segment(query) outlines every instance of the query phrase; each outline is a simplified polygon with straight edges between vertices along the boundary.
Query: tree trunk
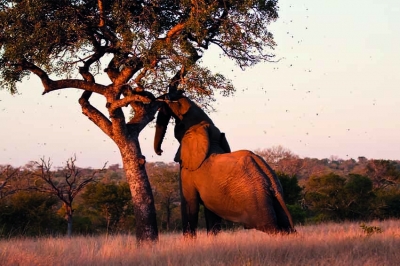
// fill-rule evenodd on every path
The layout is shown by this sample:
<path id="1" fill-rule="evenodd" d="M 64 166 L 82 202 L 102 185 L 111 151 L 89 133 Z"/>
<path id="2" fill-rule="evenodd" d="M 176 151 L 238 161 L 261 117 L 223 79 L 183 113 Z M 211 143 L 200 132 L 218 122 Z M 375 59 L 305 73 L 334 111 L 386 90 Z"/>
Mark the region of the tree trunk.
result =
<path id="1" fill-rule="evenodd" d="M 109 231 L 110 221 L 111 217 L 110 219 L 110 215 L 107 208 L 106 211 L 106 218 L 107 216 L 106 220 L 107 218 L 106 233 L 106 239 L 108 239 Z"/>
<path id="2" fill-rule="evenodd" d="M 166 209 L 166 215 L 167 213 L 166 222 L 166 230 L 169 231 L 170 227 L 171 212 L 171 208 L 170 199 L 167 200 Z"/>
<path id="3" fill-rule="evenodd" d="M 66 217 L 65 217 L 67 221 L 67 236 L 70 237 L 72 236 L 72 214 L 73 216 L 72 206 L 70 206 L 64 203 L 64 205 L 66 212 Z"/>
<path id="4" fill-rule="evenodd" d="M 141 153 L 138 140 L 131 140 L 127 143 L 122 143 L 125 145 L 119 145 L 126 177 L 131 191 L 134 208 L 134 212 L 136 223 L 136 237 L 139 242 L 144 241 L 158 241 L 158 234 L 156 214 L 153 195 L 146 171 L 145 166 L 145 161 L 144 157 Z"/>

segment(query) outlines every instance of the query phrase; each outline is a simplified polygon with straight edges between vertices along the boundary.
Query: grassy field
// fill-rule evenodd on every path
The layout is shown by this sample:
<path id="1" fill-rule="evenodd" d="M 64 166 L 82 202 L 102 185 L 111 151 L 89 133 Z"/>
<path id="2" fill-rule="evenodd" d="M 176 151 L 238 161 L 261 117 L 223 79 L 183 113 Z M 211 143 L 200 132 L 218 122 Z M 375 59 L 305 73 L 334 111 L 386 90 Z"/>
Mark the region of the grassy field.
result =
<path id="1" fill-rule="evenodd" d="M 21 239 L 0 240 L 0 265 L 143 265 L 147 266 L 154 265 L 400 265 L 400 220 L 389 220 L 391 221 L 373 222 L 367 223 L 368 228 L 360 229 L 360 223 L 326 224 L 311 226 L 297 227 L 298 233 L 294 235 L 269 235 L 253 230 L 242 230 L 234 232 L 224 232 L 216 237 L 207 237 L 204 232 L 200 232 L 196 240 L 184 240 L 180 233 L 174 234 L 162 234 L 157 244 L 137 247 L 135 237 L 130 235 L 86 237 Z M 378 232 L 372 226 L 379 227 L 383 232 Z"/>

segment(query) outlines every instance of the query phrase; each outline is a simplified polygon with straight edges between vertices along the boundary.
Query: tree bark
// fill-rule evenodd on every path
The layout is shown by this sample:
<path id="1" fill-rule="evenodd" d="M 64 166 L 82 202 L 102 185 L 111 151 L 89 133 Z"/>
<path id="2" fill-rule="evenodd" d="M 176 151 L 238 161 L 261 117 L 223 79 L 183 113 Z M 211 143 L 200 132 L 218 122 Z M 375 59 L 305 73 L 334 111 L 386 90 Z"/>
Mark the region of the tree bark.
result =
<path id="1" fill-rule="evenodd" d="M 64 203 L 65 208 L 66 212 L 67 228 L 67 236 L 70 237 L 72 236 L 72 231 L 73 213 L 72 206 L 70 206 Z"/>
<path id="2" fill-rule="evenodd" d="M 157 103 L 146 106 L 142 105 L 136 106 L 134 119 L 126 124 L 124 115 L 121 109 L 121 101 L 125 106 L 128 102 L 123 99 L 116 102 L 112 93 L 107 95 L 107 106 L 111 121 L 89 103 L 88 99 L 83 97 L 79 100 L 83 113 L 108 135 L 116 144 L 120 151 L 126 176 L 130 189 L 132 197 L 136 222 L 136 236 L 138 241 L 158 241 L 158 233 L 155 208 L 153 195 L 145 168 L 145 157 L 142 155 L 139 143 L 139 132 L 153 119 L 158 107 Z M 119 91 L 115 88 L 114 92 Z"/>
<path id="3" fill-rule="evenodd" d="M 167 199 L 166 210 L 167 217 L 166 218 L 166 230 L 169 231 L 170 227 L 171 211 L 171 206 L 170 199 Z"/>
<path id="4" fill-rule="evenodd" d="M 136 223 L 136 237 L 139 242 L 147 240 L 154 241 L 158 241 L 158 234 L 155 205 L 154 204 L 154 200 L 150 184 L 145 168 L 145 157 L 141 154 L 139 142 L 137 138 L 131 138 L 131 140 L 126 142 L 122 145 L 118 145 L 122 156 L 123 165 L 132 196 L 134 208 L 134 212 Z"/>

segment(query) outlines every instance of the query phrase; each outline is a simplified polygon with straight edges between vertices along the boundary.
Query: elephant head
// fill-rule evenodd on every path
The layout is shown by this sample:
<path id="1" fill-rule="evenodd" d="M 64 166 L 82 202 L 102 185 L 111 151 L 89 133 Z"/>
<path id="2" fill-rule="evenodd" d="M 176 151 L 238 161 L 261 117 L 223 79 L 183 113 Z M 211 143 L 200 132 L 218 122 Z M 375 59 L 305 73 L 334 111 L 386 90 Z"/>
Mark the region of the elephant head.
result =
<path id="1" fill-rule="evenodd" d="M 188 98 L 184 96 L 179 91 L 172 94 L 168 94 L 164 95 L 159 98 L 163 103 L 159 110 L 156 122 L 156 130 L 154 142 L 154 146 L 155 152 L 160 156 L 162 152 L 161 145 L 166 132 L 169 121 L 171 117 L 175 117 L 175 126 L 174 130 L 175 138 L 179 141 L 181 145 L 174 160 L 180 162 L 182 167 L 193 170 L 198 168 L 211 152 L 221 153 L 230 152 L 229 144 L 226 140 L 225 135 L 219 131 L 207 114 L 196 104 Z"/>

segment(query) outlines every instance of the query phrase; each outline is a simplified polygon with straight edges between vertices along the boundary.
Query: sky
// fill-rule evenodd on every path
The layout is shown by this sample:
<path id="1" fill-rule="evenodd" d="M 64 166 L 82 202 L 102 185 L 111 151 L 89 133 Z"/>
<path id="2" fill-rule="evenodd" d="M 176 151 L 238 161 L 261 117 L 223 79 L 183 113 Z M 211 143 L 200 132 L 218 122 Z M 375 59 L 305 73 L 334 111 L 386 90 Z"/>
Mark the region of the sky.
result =
<path id="1" fill-rule="evenodd" d="M 322 158 L 338 157 L 342 159 L 357 159 L 360 155 L 372 159 L 400 160 L 400 1 L 396 0 L 334 0 L 321 1 L 315 0 L 280 0 L 280 18 L 269 26 L 278 45 L 273 52 L 275 56 L 273 63 L 261 63 L 243 71 L 231 61 L 219 56 L 218 49 L 209 49 L 204 55 L 202 63 L 217 73 L 221 73 L 231 80 L 237 89 L 235 96 L 226 98 L 218 96 L 214 106 L 217 111 L 210 114 L 214 122 L 226 135 L 232 150 L 246 149 L 250 150 L 263 149 L 281 145 L 301 157 Z M 63 166 L 69 157 L 76 155 L 78 166 L 95 168 L 122 162 L 117 146 L 82 113 L 78 102 L 81 92 L 74 89 L 53 92 L 42 96 L 43 87 L 37 78 L 33 76 L 18 85 L 19 95 L 10 95 L 6 90 L 0 90 L 0 165 L 22 166 L 31 161 L 37 161 L 44 157 L 50 158 L 54 166 Z M 169 128 L 163 147 L 163 156 L 156 156 L 153 150 L 154 127 L 148 126 L 140 135 L 142 153 L 148 161 L 172 162 L 178 145 L 173 136 L 173 125 Z M 105 111 L 103 98 L 95 97 L 91 102 Z"/>

